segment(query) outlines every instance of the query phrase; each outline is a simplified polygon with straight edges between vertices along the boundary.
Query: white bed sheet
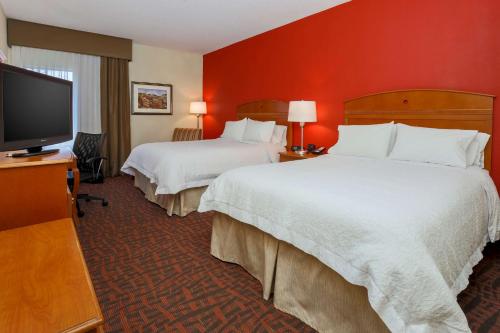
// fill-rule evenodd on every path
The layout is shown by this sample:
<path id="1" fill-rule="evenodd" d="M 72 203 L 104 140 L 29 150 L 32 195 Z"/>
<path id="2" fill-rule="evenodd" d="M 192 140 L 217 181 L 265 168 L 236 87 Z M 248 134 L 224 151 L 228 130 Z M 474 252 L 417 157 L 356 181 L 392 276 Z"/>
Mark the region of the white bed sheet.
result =
<path id="1" fill-rule="evenodd" d="M 211 140 L 149 143 L 140 145 L 134 148 L 121 169 L 125 173 L 134 175 L 136 170 L 148 177 L 151 182 L 157 184 L 156 195 L 165 194 L 174 194 L 189 188 L 205 186 L 222 173 L 228 170 L 244 166 L 269 163 L 278 161 L 279 152 L 286 149 L 278 144 L 264 143 L 258 143 L 252 144 L 239 142 L 228 138 L 220 138 Z"/>
<path id="2" fill-rule="evenodd" d="M 470 332 L 466 318 L 457 302 L 456 295 L 466 287 L 473 267 L 482 257 L 482 251 L 487 241 L 496 241 L 499 237 L 499 198 L 494 184 L 486 171 L 476 167 L 466 169 L 419 163 L 341 156 L 324 156 L 313 159 L 271 165 L 240 168 L 223 174 L 212 183 L 201 198 L 199 212 L 215 210 L 258 228 L 314 256 L 352 283 L 367 287 L 370 303 L 392 332 Z"/>

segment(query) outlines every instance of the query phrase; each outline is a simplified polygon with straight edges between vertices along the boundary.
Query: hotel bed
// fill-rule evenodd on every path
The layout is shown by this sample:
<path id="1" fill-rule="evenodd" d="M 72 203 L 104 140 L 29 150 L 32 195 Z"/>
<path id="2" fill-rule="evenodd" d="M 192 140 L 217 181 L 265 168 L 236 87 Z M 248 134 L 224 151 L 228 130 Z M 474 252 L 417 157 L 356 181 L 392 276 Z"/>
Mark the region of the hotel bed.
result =
<path id="1" fill-rule="evenodd" d="M 278 161 L 279 152 L 285 149 L 284 144 L 263 142 L 255 143 L 248 143 L 229 138 L 222 137 L 217 139 L 196 141 L 147 143 L 134 148 L 121 170 L 125 173 L 134 176 L 134 183 L 145 195 L 146 199 L 155 203 L 166 209 L 168 215 L 174 215 L 185 216 L 198 208 L 200 198 L 207 186 L 219 175 L 225 171 L 244 166 L 271 163 Z M 277 125 L 287 126 L 286 138 L 285 142 L 291 142 L 292 128 L 287 119 L 288 103 L 278 101 L 264 100 L 240 105 L 237 109 L 237 118 L 241 120 L 246 118 L 258 121 L 275 121 Z"/>
<path id="2" fill-rule="evenodd" d="M 221 260 L 239 264 L 261 282 L 265 299 L 272 295 L 276 307 L 297 317 L 322 332 L 469 332 L 467 321 L 455 298 L 466 286 L 473 267 L 482 257 L 482 250 L 487 242 L 499 240 L 500 205 L 496 188 L 487 171 L 478 166 L 463 168 L 435 164 L 339 155 L 327 155 L 312 159 L 285 163 L 240 168 L 226 172 L 210 185 L 201 200 L 199 211 L 217 211 L 213 223 L 211 253 Z M 492 97 L 458 92 L 420 90 L 379 94 L 346 102 L 346 124 L 377 124 L 393 120 L 415 126 L 472 129 L 491 134 Z M 484 152 L 484 166 L 489 169 L 492 149 L 488 143 Z"/>

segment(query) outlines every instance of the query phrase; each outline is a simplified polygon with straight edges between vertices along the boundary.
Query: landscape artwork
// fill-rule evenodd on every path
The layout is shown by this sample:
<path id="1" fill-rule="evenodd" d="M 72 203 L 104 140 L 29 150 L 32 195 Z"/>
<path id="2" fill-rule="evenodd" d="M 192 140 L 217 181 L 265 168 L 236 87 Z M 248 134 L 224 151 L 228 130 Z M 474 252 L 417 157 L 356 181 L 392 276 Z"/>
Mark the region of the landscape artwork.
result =
<path id="1" fill-rule="evenodd" d="M 167 84 L 136 82 L 132 82 L 132 114 L 140 114 L 155 115 L 153 114 L 169 115 L 173 114 L 172 105 L 172 85 Z"/>

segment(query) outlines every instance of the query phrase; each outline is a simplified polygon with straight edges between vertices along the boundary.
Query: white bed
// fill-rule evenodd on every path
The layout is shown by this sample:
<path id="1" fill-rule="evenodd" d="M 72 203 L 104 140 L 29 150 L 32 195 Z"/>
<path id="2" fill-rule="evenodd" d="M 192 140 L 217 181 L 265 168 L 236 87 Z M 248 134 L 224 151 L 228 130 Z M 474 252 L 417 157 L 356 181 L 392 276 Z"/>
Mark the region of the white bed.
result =
<path id="1" fill-rule="evenodd" d="M 279 161 L 279 152 L 285 150 L 286 141 L 292 137 L 292 128 L 287 120 L 287 113 L 288 103 L 277 101 L 266 100 L 248 103 L 238 106 L 236 114 L 239 119 L 252 119 L 260 121 L 273 121 L 278 125 L 284 125 L 288 127 L 282 142 L 278 143 L 261 142 L 257 143 L 247 143 L 229 138 L 221 138 L 208 140 L 146 143 L 134 148 L 121 169 L 124 173 L 135 176 L 135 185 L 143 191 L 147 199 L 158 204 L 167 210 L 168 216 L 173 214 L 184 216 L 198 208 L 199 199 L 205 188 L 218 176 L 225 171 L 244 166 L 272 163 Z"/>
<path id="2" fill-rule="evenodd" d="M 209 187 L 201 199 L 199 212 L 214 210 L 251 225 L 313 256 L 354 284 L 364 286 L 368 289 L 370 304 L 392 331 L 446 331 L 450 328 L 467 331 L 467 321 L 456 300 L 456 295 L 466 287 L 472 268 L 482 257 L 481 252 L 487 241 L 496 241 L 499 236 L 499 201 L 495 186 L 486 171 L 475 167 L 464 169 L 433 165 L 363 158 L 323 156 L 315 159 L 281 164 L 240 168 L 223 174 Z"/>
<path id="3" fill-rule="evenodd" d="M 134 176 L 137 171 L 149 178 L 151 182 L 157 185 L 155 195 L 169 194 L 175 194 L 186 189 L 207 186 L 219 175 L 225 171 L 244 166 L 277 162 L 279 154 L 285 148 L 279 144 L 263 143 L 244 143 L 230 139 L 221 138 L 211 140 L 172 142 L 163 142 L 143 144 L 134 148 L 121 169 L 123 172 Z"/>
<path id="4" fill-rule="evenodd" d="M 497 190 L 487 171 L 478 166 L 454 167 L 437 164 L 401 161 L 385 158 L 372 158 L 336 155 L 326 155 L 317 158 L 273 165 L 246 167 L 227 172 L 213 182 L 201 198 L 199 212 L 216 211 L 213 227 L 211 253 L 222 260 L 240 264 L 262 283 L 265 299 L 274 293 L 274 306 L 298 317 L 316 329 L 327 332 L 355 332 L 368 330 L 373 332 L 470 332 L 466 318 L 457 301 L 456 295 L 466 287 L 473 267 L 482 257 L 482 250 L 488 241 L 494 242 L 500 238 L 500 203 Z M 437 128 L 460 128 L 491 133 L 492 97 L 483 95 L 442 91 L 406 91 L 379 94 L 346 102 L 346 123 L 365 124 L 387 123 L 393 120 Z M 492 148 L 488 144 L 484 152 L 485 166 L 489 168 Z M 389 133 L 386 142 L 391 142 Z"/>

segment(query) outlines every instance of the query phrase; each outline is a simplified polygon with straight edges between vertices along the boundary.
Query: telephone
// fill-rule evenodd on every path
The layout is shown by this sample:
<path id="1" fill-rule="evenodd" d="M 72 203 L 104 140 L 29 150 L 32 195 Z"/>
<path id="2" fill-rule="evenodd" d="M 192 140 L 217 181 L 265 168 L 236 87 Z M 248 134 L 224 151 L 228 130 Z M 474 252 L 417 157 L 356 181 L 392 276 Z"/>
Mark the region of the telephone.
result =
<path id="1" fill-rule="evenodd" d="M 320 155 L 318 154 L 320 154 L 324 151 L 325 147 L 322 147 L 316 148 L 315 144 L 308 144 L 307 147 L 307 152 L 314 154 Z"/>
<path id="2" fill-rule="evenodd" d="M 320 147 L 311 151 L 311 153 L 319 155 L 320 154 L 325 150 L 325 147 L 323 146 L 321 147 Z"/>

